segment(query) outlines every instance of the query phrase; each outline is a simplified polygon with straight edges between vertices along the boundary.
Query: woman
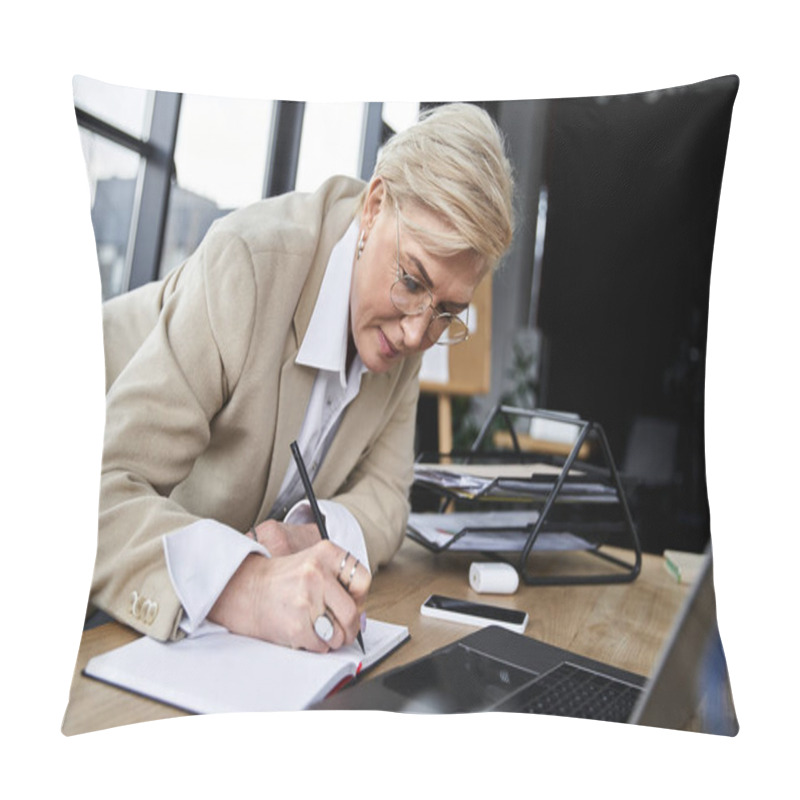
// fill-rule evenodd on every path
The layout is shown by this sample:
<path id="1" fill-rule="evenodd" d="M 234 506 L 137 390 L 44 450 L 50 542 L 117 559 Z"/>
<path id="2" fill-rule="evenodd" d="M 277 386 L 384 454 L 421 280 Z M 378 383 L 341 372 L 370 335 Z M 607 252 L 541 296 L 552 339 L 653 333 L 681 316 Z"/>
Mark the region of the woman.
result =
<path id="1" fill-rule="evenodd" d="M 104 307 L 107 401 L 97 560 L 90 602 L 130 626 L 159 639 L 179 638 L 213 622 L 239 633 L 320 652 L 352 642 L 360 629 L 372 570 L 388 561 L 401 543 L 408 514 L 420 354 L 436 342 L 457 343 L 467 332 L 461 316 L 480 281 L 491 271 L 512 240 L 511 173 L 498 132 L 486 113 L 469 104 L 444 105 L 386 143 L 369 184 L 333 177 L 313 195 L 293 193 L 253 204 L 215 223 L 195 254 L 166 278 L 108 302 Z M 297 439 L 326 519 L 330 541 L 320 541 L 289 449 Z"/>

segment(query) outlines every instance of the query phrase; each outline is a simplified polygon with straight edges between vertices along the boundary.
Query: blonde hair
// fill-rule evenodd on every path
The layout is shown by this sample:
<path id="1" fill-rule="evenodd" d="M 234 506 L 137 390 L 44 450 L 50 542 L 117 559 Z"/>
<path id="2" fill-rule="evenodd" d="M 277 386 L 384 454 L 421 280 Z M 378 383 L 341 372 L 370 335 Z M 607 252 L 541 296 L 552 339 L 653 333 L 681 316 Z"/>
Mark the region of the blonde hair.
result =
<path id="1" fill-rule="evenodd" d="M 487 112 L 474 104 L 454 103 L 438 107 L 422 114 L 417 123 L 393 136 L 381 149 L 372 178 L 381 177 L 390 202 L 399 210 L 408 203 L 416 204 L 438 215 L 452 230 L 451 234 L 434 233 L 420 228 L 404 218 L 404 224 L 410 227 L 431 251 L 443 256 L 470 251 L 486 260 L 487 266 L 494 269 L 509 246 L 513 235 L 513 179 L 511 165 L 505 154 L 502 135 Z"/>

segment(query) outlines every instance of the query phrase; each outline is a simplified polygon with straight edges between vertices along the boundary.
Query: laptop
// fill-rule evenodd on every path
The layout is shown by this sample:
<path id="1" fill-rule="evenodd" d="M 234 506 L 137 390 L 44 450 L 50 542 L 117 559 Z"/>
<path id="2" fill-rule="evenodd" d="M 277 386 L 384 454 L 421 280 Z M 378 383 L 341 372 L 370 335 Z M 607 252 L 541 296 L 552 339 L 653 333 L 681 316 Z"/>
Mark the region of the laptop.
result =
<path id="1" fill-rule="evenodd" d="M 716 614 L 710 551 L 706 553 L 703 568 L 682 608 L 656 664 L 652 680 L 496 626 L 485 627 L 418 660 L 353 685 L 317 704 L 314 708 L 335 710 L 366 709 L 418 713 L 462 713 L 482 711 L 522 712 L 586 718 L 679 729 L 688 728 L 734 736 L 739 729 L 730 696 L 727 671 L 716 626 Z"/>

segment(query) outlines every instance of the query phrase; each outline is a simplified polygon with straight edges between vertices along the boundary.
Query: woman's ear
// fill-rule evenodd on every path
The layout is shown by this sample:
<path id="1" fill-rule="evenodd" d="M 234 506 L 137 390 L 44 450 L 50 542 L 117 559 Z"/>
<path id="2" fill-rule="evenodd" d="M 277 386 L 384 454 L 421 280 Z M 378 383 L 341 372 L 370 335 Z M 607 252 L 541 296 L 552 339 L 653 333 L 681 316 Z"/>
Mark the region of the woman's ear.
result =
<path id="1" fill-rule="evenodd" d="M 386 199 L 383 179 L 379 177 L 374 177 L 369 185 L 362 212 L 361 221 L 362 230 L 369 231 L 381 210 Z"/>

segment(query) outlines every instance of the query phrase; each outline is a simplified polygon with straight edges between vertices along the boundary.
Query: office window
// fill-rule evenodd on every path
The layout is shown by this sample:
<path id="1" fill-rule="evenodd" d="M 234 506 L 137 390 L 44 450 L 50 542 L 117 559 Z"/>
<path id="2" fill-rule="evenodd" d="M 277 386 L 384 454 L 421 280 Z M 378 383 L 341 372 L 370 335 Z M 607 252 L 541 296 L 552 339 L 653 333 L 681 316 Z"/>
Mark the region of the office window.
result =
<path id="1" fill-rule="evenodd" d="M 139 139 L 145 139 L 148 131 L 150 109 L 154 91 L 108 84 L 82 76 L 76 76 L 73 83 L 73 94 L 75 105 L 115 127 Z"/>
<path id="2" fill-rule="evenodd" d="M 90 185 L 91 216 L 95 234 L 103 300 L 127 290 L 131 266 L 137 198 L 145 161 L 140 154 L 148 137 L 152 114 L 155 92 L 141 89 L 114 85 L 77 75 L 72 83 L 76 109 L 89 115 L 93 119 L 81 121 L 80 136 Z"/>
<path id="3" fill-rule="evenodd" d="M 114 296 L 127 288 L 128 256 L 137 180 L 142 160 L 137 153 L 82 128 L 80 136 L 89 179 L 92 223 L 94 228 L 101 281 L 102 296 L 104 300 Z"/>
<path id="4" fill-rule="evenodd" d="M 268 153 L 273 103 L 269 101 L 183 95 L 175 152 L 176 176 L 171 191 L 160 270 L 162 276 L 183 261 L 197 246 L 214 220 L 230 211 L 261 199 Z"/>
<path id="5" fill-rule="evenodd" d="M 335 174 L 349 175 L 355 177 L 359 175 L 362 130 L 365 107 L 363 103 L 339 103 L 307 102 L 305 106 L 299 155 L 296 188 L 301 191 L 315 191 L 323 181 Z"/>
<path id="6" fill-rule="evenodd" d="M 291 179 L 282 190 L 314 191 L 333 174 L 359 175 L 374 164 L 376 138 L 391 130 L 402 130 L 415 120 L 419 106 L 415 103 L 393 103 L 382 106 L 383 132 L 367 121 L 368 103 L 302 103 L 301 123 L 293 133 L 297 140 L 280 140 L 280 152 L 272 153 L 275 102 L 269 101 L 156 92 L 106 84 L 77 76 L 74 82 L 75 105 L 91 183 L 92 219 L 95 226 L 104 300 L 169 272 L 194 251 L 215 219 L 264 197 L 266 176 L 278 165 L 290 167 Z M 297 170 L 293 164 L 293 153 L 297 153 Z"/>

